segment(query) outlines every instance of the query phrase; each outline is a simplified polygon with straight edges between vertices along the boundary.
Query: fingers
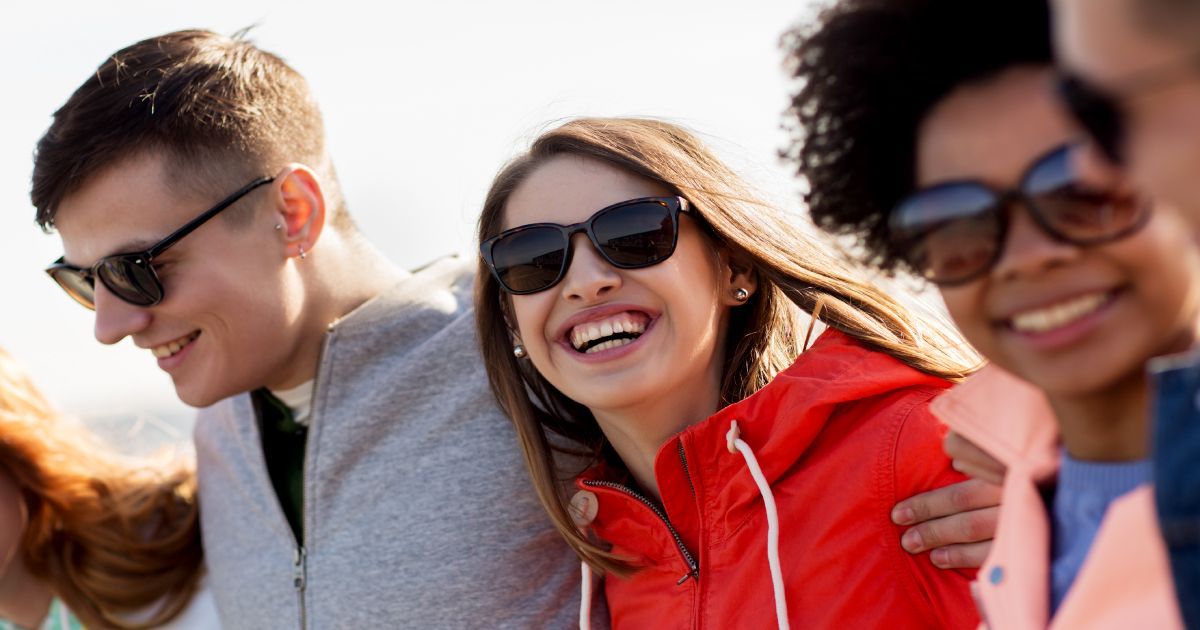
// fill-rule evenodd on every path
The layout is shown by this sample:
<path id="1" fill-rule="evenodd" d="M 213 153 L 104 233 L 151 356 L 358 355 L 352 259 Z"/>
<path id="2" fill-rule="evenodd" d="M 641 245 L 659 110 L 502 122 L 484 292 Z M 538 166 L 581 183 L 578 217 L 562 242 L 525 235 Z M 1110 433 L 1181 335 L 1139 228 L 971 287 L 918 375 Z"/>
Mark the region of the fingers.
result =
<path id="1" fill-rule="evenodd" d="M 898 503 L 892 511 L 892 521 L 899 525 L 913 525 L 927 521 L 960 513 L 999 505 L 1001 493 L 999 486 L 976 479 L 972 479 L 922 493 Z M 975 540 L 955 542 L 977 542 Z"/>
<path id="2" fill-rule="evenodd" d="M 945 453 L 952 459 L 953 468 L 967 475 L 997 485 L 1001 485 L 1007 468 L 1000 462 L 989 454 L 956 432 L 950 431 L 943 440 L 943 446 Z"/>
<path id="3" fill-rule="evenodd" d="M 930 554 L 931 561 L 936 567 L 944 569 L 965 568 L 980 568 L 991 549 L 992 540 L 982 542 L 966 544 L 952 545 L 935 549 Z"/>
<path id="4" fill-rule="evenodd" d="M 916 554 L 928 550 L 957 545 L 990 541 L 994 537 L 999 511 L 997 506 L 963 512 L 924 522 L 909 529 L 902 535 L 901 544 L 906 551 Z"/>

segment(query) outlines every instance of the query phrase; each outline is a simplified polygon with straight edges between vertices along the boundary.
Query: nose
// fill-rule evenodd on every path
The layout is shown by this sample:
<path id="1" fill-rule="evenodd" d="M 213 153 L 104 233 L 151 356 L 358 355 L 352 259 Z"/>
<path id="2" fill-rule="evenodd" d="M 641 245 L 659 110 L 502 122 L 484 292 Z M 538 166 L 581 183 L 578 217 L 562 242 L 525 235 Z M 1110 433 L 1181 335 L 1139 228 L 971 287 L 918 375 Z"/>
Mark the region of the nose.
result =
<path id="1" fill-rule="evenodd" d="M 1045 231 L 1032 217 L 1028 208 L 1023 205 L 1012 209 L 1007 234 L 1001 256 L 992 271 L 993 278 L 1005 280 L 1033 276 L 1077 260 L 1082 250 L 1079 246 L 1058 240 Z"/>
<path id="2" fill-rule="evenodd" d="M 572 236 L 573 252 L 569 267 L 562 283 L 561 291 L 564 298 L 570 301 L 592 302 L 605 296 L 620 287 L 622 282 L 620 271 L 609 264 L 598 252 L 584 234 L 576 234 Z"/>
<path id="3" fill-rule="evenodd" d="M 95 319 L 94 334 L 97 340 L 107 345 L 115 344 L 127 336 L 133 335 L 145 329 L 153 318 L 148 310 L 128 303 L 113 295 L 101 282 L 97 282 L 95 289 Z"/>

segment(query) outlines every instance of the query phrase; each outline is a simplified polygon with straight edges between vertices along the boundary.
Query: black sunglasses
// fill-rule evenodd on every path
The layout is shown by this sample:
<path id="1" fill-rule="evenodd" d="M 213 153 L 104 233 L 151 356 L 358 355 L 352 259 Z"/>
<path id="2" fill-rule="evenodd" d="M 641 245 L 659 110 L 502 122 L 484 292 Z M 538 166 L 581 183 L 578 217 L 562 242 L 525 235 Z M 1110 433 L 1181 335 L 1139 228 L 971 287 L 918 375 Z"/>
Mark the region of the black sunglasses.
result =
<path id="1" fill-rule="evenodd" d="M 98 278 L 110 292 L 126 302 L 143 308 L 160 303 L 164 296 L 163 286 L 153 265 L 153 260 L 190 233 L 255 189 L 273 181 L 273 177 L 261 177 L 249 183 L 175 231 L 148 249 L 140 252 L 122 253 L 103 257 L 89 268 L 78 267 L 65 262 L 62 256 L 45 270 L 66 293 L 86 308 L 95 310 L 95 282 Z"/>
<path id="2" fill-rule="evenodd" d="M 1200 67 L 1200 53 L 1115 82 L 1113 88 L 1102 88 L 1077 75 L 1061 72 L 1056 81 L 1056 90 L 1060 99 L 1070 114 L 1093 140 L 1107 159 L 1118 165 L 1123 164 L 1125 137 L 1127 129 L 1127 116 L 1123 101 L 1138 94 L 1166 88 L 1172 84 L 1195 76 Z"/>
<path id="3" fill-rule="evenodd" d="M 995 265 L 1002 255 L 1009 225 L 1011 209 L 1018 204 L 1024 205 L 1038 226 L 1055 240 L 1085 246 L 1114 241 L 1133 233 L 1145 224 L 1150 215 L 1149 207 L 1133 196 L 1082 182 L 1073 168 L 1071 154 L 1075 147 L 1069 145 L 1057 148 L 1036 160 L 1023 175 L 1018 190 L 999 191 L 975 180 L 951 181 L 920 190 L 904 199 L 889 215 L 890 240 L 903 251 L 906 261 L 913 270 L 936 284 L 947 286 L 965 283 L 980 277 Z"/>
<path id="4" fill-rule="evenodd" d="M 678 213 L 688 211 L 688 202 L 681 197 L 649 197 L 625 201 L 602 208 L 585 221 L 567 226 L 551 223 L 535 223 L 507 230 L 482 242 L 480 248 L 483 259 L 503 289 L 511 294 L 531 294 L 551 288 L 563 278 L 570 264 L 572 253 L 571 237 L 583 231 L 601 256 L 616 268 L 633 269 L 655 265 L 670 257 L 675 249 L 678 238 Z"/>

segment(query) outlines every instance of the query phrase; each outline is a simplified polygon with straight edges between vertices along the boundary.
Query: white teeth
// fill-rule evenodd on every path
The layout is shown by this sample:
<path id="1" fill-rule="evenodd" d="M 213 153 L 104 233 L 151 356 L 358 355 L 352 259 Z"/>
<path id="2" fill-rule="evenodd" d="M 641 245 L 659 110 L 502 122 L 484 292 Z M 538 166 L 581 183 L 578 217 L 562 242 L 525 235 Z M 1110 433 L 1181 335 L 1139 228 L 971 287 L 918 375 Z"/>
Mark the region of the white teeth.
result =
<path id="1" fill-rule="evenodd" d="M 1013 330 L 1020 332 L 1042 333 L 1059 328 L 1095 311 L 1109 299 L 1107 293 L 1094 293 L 1033 311 L 1029 311 L 1012 316 L 1011 321 L 1011 326 Z"/>
<path id="2" fill-rule="evenodd" d="M 152 354 L 157 358 L 165 358 L 173 355 L 178 352 L 189 343 L 198 337 L 200 333 L 197 331 L 186 336 L 152 348 L 151 349 Z"/>
<path id="3" fill-rule="evenodd" d="M 620 333 L 640 335 L 645 331 L 646 323 L 645 317 L 624 312 L 604 320 L 583 323 L 570 330 L 569 337 L 573 346 L 578 350 L 583 351 L 590 342 Z M 627 343 L 632 339 L 618 339 L 607 341 L 588 349 L 588 353 Z"/>

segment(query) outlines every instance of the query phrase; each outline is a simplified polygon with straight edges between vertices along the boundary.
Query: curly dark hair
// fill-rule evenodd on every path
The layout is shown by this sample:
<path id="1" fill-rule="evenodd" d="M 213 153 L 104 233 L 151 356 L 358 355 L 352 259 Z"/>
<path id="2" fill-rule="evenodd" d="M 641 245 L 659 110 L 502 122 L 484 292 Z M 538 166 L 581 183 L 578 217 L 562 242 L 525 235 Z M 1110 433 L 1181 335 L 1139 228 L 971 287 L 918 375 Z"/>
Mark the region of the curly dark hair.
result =
<path id="1" fill-rule="evenodd" d="M 1052 64 L 1050 10 L 1045 0 L 840 0 L 820 11 L 815 22 L 798 25 L 785 34 L 781 43 L 787 52 L 786 66 L 798 85 L 784 119 L 792 142 L 783 152 L 810 186 L 805 198 L 815 224 L 829 232 L 856 236 L 865 262 L 888 272 L 905 267 L 901 252 L 889 240 L 887 218 L 890 211 L 914 187 L 916 133 L 923 119 L 938 102 L 961 85 L 990 77 L 1011 66 Z"/>

